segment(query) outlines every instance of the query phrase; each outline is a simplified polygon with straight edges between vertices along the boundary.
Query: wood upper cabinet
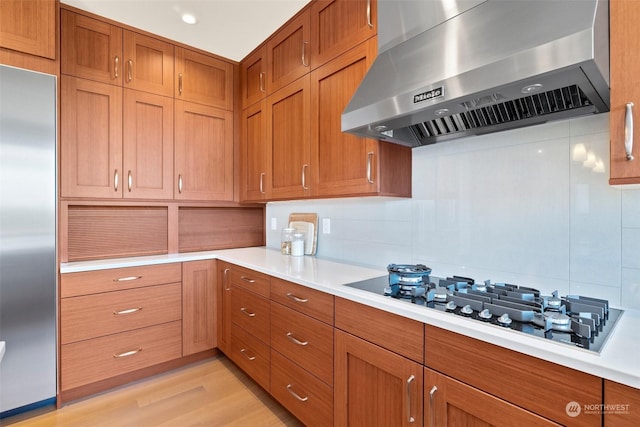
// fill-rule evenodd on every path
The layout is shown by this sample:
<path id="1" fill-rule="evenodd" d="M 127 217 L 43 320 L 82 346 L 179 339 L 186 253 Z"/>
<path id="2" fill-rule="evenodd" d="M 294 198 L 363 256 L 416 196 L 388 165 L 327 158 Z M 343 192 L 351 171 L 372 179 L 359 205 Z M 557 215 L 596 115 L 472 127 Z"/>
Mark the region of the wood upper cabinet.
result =
<path id="1" fill-rule="evenodd" d="M 637 140 L 640 135 L 640 120 L 634 120 L 634 133 L 636 141 L 632 151 L 635 160 L 627 160 L 625 145 L 625 119 L 628 103 L 636 104 L 631 110 L 636 116 L 640 107 L 640 45 L 640 27 L 636 24 L 640 18 L 640 2 L 632 1 L 611 1 L 609 5 L 610 21 L 610 94 L 611 98 L 610 119 L 610 184 L 640 184 L 640 144 Z"/>
<path id="2" fill-rule="evenodd" d="M 267 142 L 271 153 L 269 169 L 271 173 L 270 192 L 269 199 L 287 199 L 303 197 L 311 194 L 310 146 L 309 142 L 310 136 L 309 128 L 310 122 L 310 85 L 309 74 L 267 97 Z"/>
<path id="3" fill-rule="evenodd" d="M 215 348 L 217 344 L 216 308 L 217 304 L 216 286 L 217 282 L 216 260 L 203 260 L 183 263 L 182 304 L 182 320 L 183 356 Z"/>
<path id="4" fill-rule="evenodd" d="M 604 426 L 627 427 L 635 427 L 640 425 L 640 389 L 635 388 L 608 380 L 604 380 L 604 405 L 605 410 L 604 417 Z"/>
<path id="5" fill-rule="evenodd" d="M 377 0 L 318 0 L 311 3 L 311 41 L 310 45 L 311 51 L 310 60 L 312 69 L 314 69 L 373 36 L 377 35 Z"/>
<path id="6" fill-rule="evenodd" d="M 424 368 L 424 426 L 450 427 L 465 426 L 493 426 L 497 427 L 518 426 L 560 426 L 560 425 L 486 393 L 427 368 Z"/>
<path id="7" fill-rule="evenodd" d="M 123 181 L 123 194 L 124 198 L 173 199 L 173 157 L 174 103 L 173 99 L 158 95 L 128 89 L 124 89 L 124 132 L 122 177 Z"/>
<path id="8" fill-rule="evenodd" d="M 174 199 L 182 200 L 233 200 L 233 112 L 204 105 L 175 100 L 175 177 Z"/>
<path id="9" fill-rule="evenodd" d="M 123 181 L 122 158 L 122 91 L 119 87 L 98 82 L 62 75 L 61 80 L 61 171 L 60 175 L 61 197 L 83 197 L 122 198 Z"/>
<path id="10" fill-rule="evenodd" d="M 271 38 L 267 42 L 267 69 L 266 74 L 268 95 L 274 92 L 306 74 L 310 71 L 310 58 L 311 54 L 310 45 L 310 11 L 308 7 L 302 12 L 284 26 Z"/>
<path id="11" fill-rule="evenodd" d="M 123 42 L 123 30 L 116 26 L 66 10 L 61 10 L 61 73 L 92 80 L 118 85 L 122 85 L 124 72 Z"/>
<path id="12" fill-rule="evenodd" d="M 233 65 L 228 62 L 200 53 L 179 47 L 175 48 L 175 99 L 193 102 L 233 111 Z"/>
<path id="13" fill-rule="evenodd" d="M 241 187 L 243 192 L 241 196 L 243 201 L 265 201 L 269 192 L 271 175 L 269 171 L 269 164 L 270 152 L 267 137 L 267 122 L 266 99 L 245 109 L 242 114 L 241 159 L 240 167 L 241 169 Z"/>
<path id="14" fill-rule="evenodd" d="M 125 87 L 170 97 L 173 97 L 174 49 L 173 45 L 154 38 L 142 35 L 125 29 L 124 34 L 123 80 Z"/>
<path id="15" fill-rule="evenodd" d="M 28 54 L 51 59 L 56 59 L 56 0 L 1 0 L 0 5 L 0 47 Z"/>
<path id="16" fill-rule="evenodd" d="M 334 413 L 334 425 L 354 427 L 359 426 L 421 426 L 423 417 L 422 407 L 423 397 L 423 366 L 390 351 L 342 331 L 335 330 Z"/>
<path id="17" fill-rule="evenodd" d="M 267 92 L 266 87 L 266 64 L 267 60 L 266 56 L 266 44 L 264 44 L 246 57 L 241 64 L 241 77 L 242 105 L 244 109 L 266 97 Z"/>

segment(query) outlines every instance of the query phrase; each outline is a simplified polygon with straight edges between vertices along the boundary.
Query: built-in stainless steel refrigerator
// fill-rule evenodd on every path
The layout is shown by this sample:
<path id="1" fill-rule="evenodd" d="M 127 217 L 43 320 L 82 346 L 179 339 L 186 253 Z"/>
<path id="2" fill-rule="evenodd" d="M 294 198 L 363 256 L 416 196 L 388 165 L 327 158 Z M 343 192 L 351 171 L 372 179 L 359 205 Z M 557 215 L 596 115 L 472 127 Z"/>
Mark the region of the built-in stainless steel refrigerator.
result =
<path id="1" fill-rule="evenodd" d="M 0 418 L 30 408 L 55 402 L 56 390 L 56 294 L 57 290 L 56 239 L 56 77 L 0 65 L 0 340 L 6 343 L 4 356 L 0 362 Z"/>

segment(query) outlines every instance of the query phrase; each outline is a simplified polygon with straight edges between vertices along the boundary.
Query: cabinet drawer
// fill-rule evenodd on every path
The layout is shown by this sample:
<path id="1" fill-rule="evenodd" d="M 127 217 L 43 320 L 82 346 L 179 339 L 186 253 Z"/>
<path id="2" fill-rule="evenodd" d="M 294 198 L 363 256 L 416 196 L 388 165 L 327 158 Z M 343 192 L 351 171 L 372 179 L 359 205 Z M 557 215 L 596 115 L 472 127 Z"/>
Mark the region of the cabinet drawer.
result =
<path id="1" fill-rule="evenodd" d="M 61 346 L 61 390 L 67 390 L 98 381 L 178 358 L 182 356 L 181 322 L 177 321 L 164 324 Z"/>
<path id="2" fill-rule="evenodd" d="M 260 296 L 237 287 L 232 286 L 231 291 L 231 319 L 233 323 L 243 328 L 260 339 L 265 343 L 269 344 L 270 326 L 270 309 L 268 300 Z"/>
<path id="3" fill-rule="evenodd" d="M 306 425 L 329 426 L 333 425 L 333 389 L 277 352 L 272 349 L 271 356 L 271 393 L 277 400 Z"/>
<path id="4" fill-rule="evenodd" d="M 271 301 L 271 347 L 278 351 L 313 374 L 329 385 L 333 385 L 333 327 Z"/>
<path id="5" fill-rule="evenodd" d="M 332 295 L 287 281 L 276 278 L 271 278 L 271 290 L 270 294 L 272 300 L 326 323 L 333 325 L 334 317 L 334 298 Z"/>
<path id="6" fill-rule="evenodd" d="M 251 377 L 266 390 L 269 391 L 270 379 L 270 351 L 269 346 L 241 328 L 233 326 L 231 340 L 231 351 L 228 356 L 246 373 Z"/>
<path id="7" fill-rule="evenodd" d="M 345 331 L 420 363 L 424 361 L 424 324 L 420 322 L 398 315 L 390 313 L 368 306 L 340 298 L 335 298 L 335 326 Z"/>
<path id="8" fill-rule="evenodd" d="M 265 297 L 265 298 L 269 298 L 270 276 L 240 267 L 234 266 L 228 271 L 228 278 L 230 285 L 241 287 L 256 293 Z"/>
<path id="9" fill-rule="evenodd" d="M 62 299 L 60 304 L 61 316 L 61 343 L 66 344 L 78 341 L 164 323 L 181 319 L 182 311 L 182 305 L 181 298 L 182 292 L 180 283 L 163 285 L 69 298 Z"/>
<path id="10" fill-rule="evenodd" d="M 172 283 L 181 281 L 181 263 L 172 263 L 147 266 L 132 267 L 102 270 L 63 274 L 61 276 L 61 298 L 105 292 L 142 287 L 151 285 Z"/>

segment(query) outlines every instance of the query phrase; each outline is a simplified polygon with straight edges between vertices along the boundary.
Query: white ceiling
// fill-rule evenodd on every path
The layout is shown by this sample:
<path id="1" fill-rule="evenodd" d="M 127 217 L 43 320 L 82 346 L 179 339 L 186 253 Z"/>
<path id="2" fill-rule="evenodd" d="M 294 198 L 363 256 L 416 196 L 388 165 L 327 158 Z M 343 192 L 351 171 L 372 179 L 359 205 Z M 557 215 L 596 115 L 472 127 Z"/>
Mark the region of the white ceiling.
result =
<path id="1" fill-rule="evenodd" d="M 237 61 L 242 59 L 290 18 L 307 4 L 310 0 L 61 0 L 61 2 L 134 27 Z M 186 12 L 193 14 L 197 19 L 196 25 L 189 25 L 182 22 L 181 15 Z"/>

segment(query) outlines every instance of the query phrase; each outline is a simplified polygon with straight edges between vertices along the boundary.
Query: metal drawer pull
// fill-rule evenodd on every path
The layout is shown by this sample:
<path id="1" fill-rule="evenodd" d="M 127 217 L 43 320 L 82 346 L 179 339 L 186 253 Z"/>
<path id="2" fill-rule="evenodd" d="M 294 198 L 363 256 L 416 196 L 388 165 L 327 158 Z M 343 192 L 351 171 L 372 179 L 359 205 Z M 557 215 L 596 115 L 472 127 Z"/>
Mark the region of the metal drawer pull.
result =
<path id="1" fill-rule="evenodd" d="M 256 315 L 255 313 L 247 311 L 245 307 L 240 308 L 241 312 L 249 317 L 255 317 Z"/>
<path id="2" fill-rule="evenodd" d="M 367 3 L 367 10 L 366 8 L 367 14 L 367 25 L 371 28 L 373 28 L 373 26 L 371 18 L 371 0 L 368 0 Z"/>
<path id="3" fill-rule="evenodd" d="M 300 298 L 291 293 L 287 293 L 286 296 L 290 299 L 296 302 L 303 303 L 309 302 L 308 301 L 308 299 L 306 299 Z"/>
<path id="4" fill-rule="evenodd" d="M 633 147 L 633 115 L 632 108 L 634 105 L 633 101 L 626 104 L 625 121 L 625 143 L 626 159 L 629 161 L 634 160 L 634 157 L 632 153 Z"/>
<path id="5" fill-rule="evenodd" d="M 308 341 L 301 341 L 295 338 L 291 332 L 287 332 L 286 335 L 289 340 L 294 343 L 301 346 L 305 346 L 308 345 Z"/>
<path id="6" fill-rule="evenodd" d="M 130 82 L 132 81 L 132 72 L 133 64 L 132 60 L 128 60 L 127 65 L 128 63 L 128 72 L 127 81 Z"/>
<path id="7" fill-rule="evenodd" d="M 411 385 L 414 380 L 416 376 L 412 375 L 408 378 L 407 383 L 407 397 L 408 401 L 407 405 L 408 411 L 408 422 L 410 423 L 414 423 L 415 419 L 412 415 L 412 396 Z"/>
<path id="8" fill-rule="evenodd" d="M 297 399 L 302 402 L 306 402 L 308 399 L 308 397 L 302 397 L 292 390 L 292 384 L 288 384 L 286 387 L 288 392 Z"/>
<path id="9" fill-rule="evenodd" d="M 137 280 L 142 278 L 144 276 L 127 276 L 129 277 L 115 278 L 112 280 L 115 282 L 123 282 Z"/>
<path id="10" fill-rule="evenodd" d="M 138 349 L 125 352 L 118 354 L 113 354 L 113 358 L 122 358 L 134 355 L 142 351 L 143 350 L 142 347 L 139 347 Z"/>
<path id="11" fill-rule="evenodd" d="M 302 58 L 302 64 L 304 67 L 308 67 L 309 65 L 307 61 L 306 60 L 306 46 L 308 43 L 307 41 L 303 41 L 302 46 L 302 55 L 301 60 Z"/>
<path id="12" fill-rule="evenodd" d="M 116 79 L 118 78 L 119 58 L 118 56 L 115 56 L 114 61 L 114 79 Z"/>
<path id="13" fill-rule="evenodd" d="M 434 406 L 433 404 L 434 400 L 434 396 L 438 389 L 435 385 L 434 385 L 430 391 L 429 394 L 429 418 L 430 422 L 429 423 L 430 427 L 432 427 L 435 425 L 435 421 Z"/>
<path id="14" fill-rule="evenodd" d="M 144 308 L 142 307 L 137 307 L 135 308 L 127 309 L 113 312 L 114 315 L 123 315 L 130 314 L 141 311 Z"/>
<path id="15" fill-rule="evenodd" d="M 241 280 L 245 281 L 249 283 L 255 283 L 255 280 L 253 279 L 248 278 L 244 276 L 241 276 Z"/>
<path id="16" fill-rule="evenodd" d="M 375 183 L 374 182 L 372 178 L 372 165 L 374 153 L 370 151 L 367 155 L 366 172 L 367 177 L 367 181 L 371 184 Z"/>
<path id="17" fill-rule="evenodd" d="M 230 291 L 230 287 L 228 285 L 228 273 L 230 269 L 229 268 L 225 268 L 223 274 L 224 291 Z"/>
<path id="18" fill-rule="evenodd" d="M 253 356 L 249 356 L 246 352 L 246 350 L 247 349 L 243 348 L 239 351 L 250 361 L 256 360 L 254 359 L 257 357 Z"/>

